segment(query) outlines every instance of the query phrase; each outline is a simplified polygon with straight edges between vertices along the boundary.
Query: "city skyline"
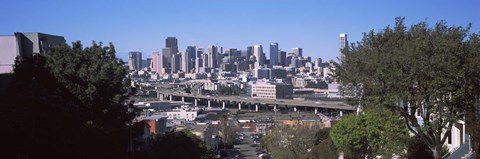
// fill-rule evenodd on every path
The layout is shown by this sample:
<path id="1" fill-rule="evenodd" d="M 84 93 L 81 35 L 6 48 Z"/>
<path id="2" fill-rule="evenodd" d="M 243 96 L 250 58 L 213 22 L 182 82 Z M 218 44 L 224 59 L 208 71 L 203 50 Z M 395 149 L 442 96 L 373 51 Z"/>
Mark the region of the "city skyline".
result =
<path id="1" fill-rule="evenodd" d="M 162 52 L 165 37 L 176 37 L 178 41 L 178 51 L 184 51 L 189 45 L 194 45 L 198 48 L 206 48 L 210 45 L 218 45 L 224 48 L 236 48 L 242 50 L 246 50 L 248 46 L 258 45 L 267 46 L 273 42 L 278 42 L 280 50 L 290 52 L 291 48 L 302 47 L 304 56 L 319 57 L 325 60 L 335 60 L 339 54 L 338 34 L 343 33 L 348 34 L 350 42 L 360 41 L 363 33 L 373 29 L 377 31 L 387 25 L 393 25 L 395 17 L 404 16 L 408 25 L 425 20 L 431 25 L 440 20 L 446 20 L 450 25 L 463 26 L 473 23 L 472 30 L 480 30 L 480 21 L 475 8 L 479 2 L 475 1 L 452 1 L 448 2 L 426 1 L 379 2 L 375 3 L 358 2 L 290 1 L 216 1 L 164 1 L 158 2 L 152 1 L 112 3 L 108 1 L 98 2 L 94 1 L 48 3 L 32 1 L 21 1 L 5 0 L 0 7 L 0 17 L 6 25 L 0 26 L 0 35 L 9 35 L 15 32 L 41 32 L 65 36 L 68 44 L 78 39 L 88 46 L 93 40 L 106 43 L 111 42 L 116 46 L 118 57 L 126 61 L 130 51 L 138 51 L 148 54 L 155 52 Z M 270 59 L 269 50 L 263 50 Z M 19 13 L 18 6 L 22 6 Z M 68 14 L 56 14 L 60 12 Z"/>

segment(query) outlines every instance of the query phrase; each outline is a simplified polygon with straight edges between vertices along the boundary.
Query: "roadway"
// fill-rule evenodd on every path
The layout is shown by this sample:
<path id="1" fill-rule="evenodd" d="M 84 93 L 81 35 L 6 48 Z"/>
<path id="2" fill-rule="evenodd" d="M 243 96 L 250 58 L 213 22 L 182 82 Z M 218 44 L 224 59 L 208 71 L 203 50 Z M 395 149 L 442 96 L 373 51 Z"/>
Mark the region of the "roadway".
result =
<path id="1" fill-rule="evenodd" d="M 352 106 L 348 105 L 343 102 L 339 101 L 314 101 L 304 100 L 282 99 L 263 99 L 246 97 L 232 96 L 220 96 L 198 95 L 181 92 L 177 92 L 168 90 L 157 90 L 160 95 L 172 95 L 178 97 L 184 97 L 189 98 L 200 99 L 220 101 L 225 101 L 247 103 L 256 104 L 269 105 L 271 106 L 278 105 L 290 107 L 295 107 L 300 106 L 304 107 L 323 108 L 340 110 L 355 111 L 356 109 Z"/>

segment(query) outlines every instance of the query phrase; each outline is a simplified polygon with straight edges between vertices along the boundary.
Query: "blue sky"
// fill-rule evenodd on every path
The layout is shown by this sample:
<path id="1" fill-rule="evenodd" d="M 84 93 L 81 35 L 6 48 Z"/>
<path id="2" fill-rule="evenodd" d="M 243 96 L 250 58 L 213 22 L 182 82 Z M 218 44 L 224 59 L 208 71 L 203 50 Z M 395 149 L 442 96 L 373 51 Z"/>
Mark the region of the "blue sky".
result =
<path id="1" fill-rule="evenodd" d="M 11 35 L 15 32 L 40 32 L 64 36 L 69 43 L 80 39 L 85 45 L 90 45 L 92 40 L 105 42 L 113 42 L 116 47 L 118 56 L 124 60 L 128 52 L 136 50 L 143 52 L 143 58 L 151 56 L 151 52 L 161 50 L 165 45 L 165 37 L 170 36 L 178 37 L 180 50 L 185 50 L 186 46 L 194 44 L 198 47 L 206 47 L 212 44 L 217 44 L 226 48 L 236 48 L 244 50 L 250 45 L 259 44 L 264 45 L 264 51 L 269 57 L 269 42 L 278 42 L 281 49 L 290 52 L 293 47 L 302 47 L 305 56 L 320 57 L 325 60 L 334 59 L 338 56 L 338 33 L 347 33 L 350 42 L 361 40 L 362 32 L 367 32 L 373 29 L 380 30 L 388 25 L 393 25 L 395 17 L 404 16 L 408 25 L 425 20 L 432 25 L 439 20 L 446 20 L 449 25 L 465 26 L 469 23 L 473 23 L 472 32 L 480 32 L 480 1 L 468 0 L 443 1 L 411 0 L 393 1 L 381 0 L 363 1 L 331 0 L 219 0 L 167 0 L 163 1 L 133 0 L 44 0 L 40 1 L 28 0 L 1 0 L 0 5 L 0 35 Z"/>

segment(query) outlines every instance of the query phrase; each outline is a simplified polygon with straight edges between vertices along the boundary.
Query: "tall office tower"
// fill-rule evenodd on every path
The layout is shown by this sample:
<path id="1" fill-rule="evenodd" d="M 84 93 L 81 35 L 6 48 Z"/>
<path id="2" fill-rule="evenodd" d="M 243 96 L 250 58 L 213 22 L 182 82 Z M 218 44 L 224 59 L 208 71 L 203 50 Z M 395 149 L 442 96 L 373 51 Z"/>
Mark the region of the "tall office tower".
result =
<path id="1" fill-rule="evenodd" d="M 229 48 L 231 49 L 226 49 L 225 52 L 226 53 L 228 54 L 229 60 L 229 61 L 233 63 L 235 60 L 236 62 L 236 59 L 240 56 L 240 52 L 236 50 L 238 49 L 235 48 Z"/>
<path id="2" fill-rule="evenodd" d="M 181 70 L 183 70 L 183 72 L 188 73 L 190 72 L 191 66 L 190 57 L 190 53 L 186 52 L 181 52 Z"/>
<path id="3" fill-rule="evenodd" d="M 197 50 L 196 58 L 197 56 L 197 58 L 201 58 L 203 53 L 204 53 L 204 49 L 199 47 Z"/>
<path id="4" fill-rule="evenodd" d="M 306 59 L 303 57 L 297 57 L 298 61 L 297 59 L 297 66 L 298 68 L 303 67 L 305 67 Z"/>
<path id="5" fill-rule="evenodd" d="M 152 71 L 157 72 L 159 74 L 163 74 L 163 72 L 161 71 L 163 67 L 163 62 L 162 57 L 159 52 L 152 52 Z"/>
<path id="6" fill-rule="evenodd" d="M 223 47 L 222 46 L 218 46 L 218 44 L 216 45 L 217 49 L 217 52 L 220 54 L 224 53 Z"/>
<path id="7" fill-rule="evenodd" d="M 186 51 L 189 55 L 189 60 L 193 62 L 195 61 L 197 55 L 196 46 L 187 46 L 187 50 Z"/>
<path id="8" fill-rule="evenodd" d="M 194 68 L 195 64 L 196 61 L 195 61 L 197 54 L 196 46 L 188 46 L 186 51 L 188 55 L 189 67 L 188 67 L 189 69 L 187 73 L 191 71 Z"/>
<path id="9" fill-rule="evenodd" d="M 153 67 L 152 62 L 152 58 L 147 58 L 146 61 L 146 66 L 144 67 L 148 67 L 151 71 Z"/>
<path id="10" fill-rule="evenodd" d="M 181 54 L 179 53 L 177 53 L 173 55 L 171 60 L 172 64 L 171 70 L 172 68 L 172 73 L 178 73 L 178 72 L 181 68 Z"/>
<path id="11" fill-rule="evenodd" d="M 219 68 L 223 62 L 223 60 L 225 56 L 225 54 L 221 53 L 219 54 L 217 54 L 217 68 Z"/>
<path id="12" fill-rule="evenodd" d="M 142 63 L 141 52 L 135 51 L 131 51 L 133 52 L 129 52 L 129 56 L 128 60 L 129 70 L 135 70 L 137 71 L 142 69 Z"/>
<path id="13" fill-rule="evenodd" d="M 273 66 L 278 65 L 279 63 L 279 52 L 278 43 L 270 43 L 270 65 Z"/>
<path id="14" fill-rule="evenodd" d="M 167 37 L 166 40 L 166 46 L 164 47 L 169 48 L 171 48 L 172 53 L 176 54 L 179 50 L 178 49 L 178 42 L 176 37 Z"/>
<path id="15" fill-rule="evenodd" d="M 253 55 L 255 58 L 256 59 L 255 64 L 255 68 L 259 68 L 259 67 L 264 65 L 264 61 L 263 57 L 262 53 L 263 55 L 263 49 L 262 45 L 254 45 L 253 54 Z"/>
<path id="16" fill-rule="evenodd" d="M 247 52 L 246 57 L 247 59 L 251 57 L 253 54 L 253 46 L 248 46 L 247 48 Z"/>
<path id="17" fill-rule="evenodd" d="M 217 60 L 218 50 L 217 46 L 211 45 L 210 45 L 208 49 L 208 67 L 213 68 L 217 68 Z"/>
<path id="18" fill-rule="evenodd" d="M 288 53 L 287 57 L 286 58 L 286 66 L 290 66 L 292 59 L 292 57 L 293 59 L 295 54 L 293 53 Z"/>
<path id="19" fill-rule="evenodd" d="M 202 62 L 201 58 L 196 58 L 195 61 L 195 73 L 199 73 L 201 64 L 201 60 Z"/>
<path id="20" fill-rule="evenodd" d="M 322 59 L 320 58 L 318 58 L 316 59 L 314 64 L 316 69 L 320 68 L 321 67 Z"/>
<path id="21" fill-rule="evenodd" d="M 162 51 L 162 68 L 171 68 L 172 66 L 171 61 L 172 57 L 173 53 L 172 55 L 172 49 L 170 48 L 163 48 Z"/>
<path id="22" fill-rule="evenodd" d="M 344 56 L 343 54 L 343 50 L 346 49 L 348 50 L 348 41 L 347 34 L 343 33 L 342 32 L 339 36 L 340 42 L 340 57 L 342 60 Z"/>
<path id="23" fill-rule="evenodd" d="M 302 48 L 293 48 L 292 51 L 295 55 L 296 54 L 297 57 L 302 57 L 303 56 L 302 53 Z"/>
<path id="24" fill-rule="evenodd" d="M 290 61 L 291 59 L 290 63 L 290 67 L 298 68 L 298 58 L 296 54 L 294 54 L 292 55 Z"/>
<path id="25" fill-rule="evenodd" d="M 208 66 L 209 62 L 208 63 L 209 58 L 207 53 L 203 53 L 202 56 L 201 60 L 202 58 L 202 63 L 201 67 L 206 68 L 210 66 Z"/>
<path id="26" fill-rule="evenodd" d="M 281 66 L 287 66 L 287 58 L 286 60 L 287 56 L 287 53 L 284 51 L 280 51 L 279 62 Z"/>

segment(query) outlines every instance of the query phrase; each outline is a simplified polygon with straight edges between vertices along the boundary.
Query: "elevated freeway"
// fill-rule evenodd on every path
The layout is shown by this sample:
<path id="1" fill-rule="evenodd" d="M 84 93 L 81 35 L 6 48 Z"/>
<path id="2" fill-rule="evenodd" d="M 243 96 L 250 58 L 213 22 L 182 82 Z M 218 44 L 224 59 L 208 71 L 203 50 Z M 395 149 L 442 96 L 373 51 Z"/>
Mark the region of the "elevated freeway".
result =
<path id="1" fill-rule="evenodd" d="M 161 100 L 192 102 L 197 106 L 201 103 L 203 105 L 208 107 L 221 105 L 222 108 L 229 107 L 238 107 L 239 110 L 255 106 L 255 111 L 262 110 L 270 110 L 273 108 L 274 111 L 282 110 L 293 111 L 301 110 L 302 111 L 312 111 L 316 113 L 319 111 L 326 112 L 336 112 L 340 115 L 343 113 L 350 113 L 356 110 L 353 106 L 346 104 L 341 101 L 310 101 L 304 100 L 282 99 L 263 99 L 246 97 L 238 96 L 218 96 L 202 95 L 186 93 L 169 89 L 162 90 L 157 90 L 158 96 Z"/>

